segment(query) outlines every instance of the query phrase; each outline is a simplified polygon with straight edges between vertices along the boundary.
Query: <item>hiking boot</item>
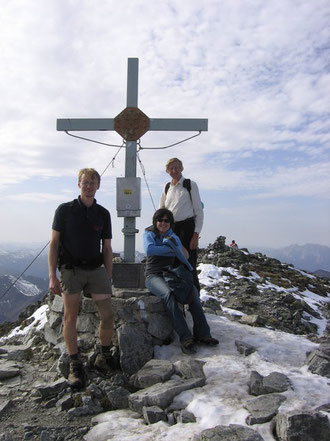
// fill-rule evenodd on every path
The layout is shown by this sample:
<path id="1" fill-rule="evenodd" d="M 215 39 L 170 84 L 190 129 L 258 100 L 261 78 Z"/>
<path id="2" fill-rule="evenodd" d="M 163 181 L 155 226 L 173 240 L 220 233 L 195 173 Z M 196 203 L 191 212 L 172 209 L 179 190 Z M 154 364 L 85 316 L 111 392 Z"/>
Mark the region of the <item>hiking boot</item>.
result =
<path id="1" fill-rule="evenodd" d="M 71 387 L 77 389 L 79 389 L 83 387 L 85 383 L 85 376 L 84 367 L 81 361 L 79 360 L 72 360 L 70 363 L 70 369 L 68 378 L 68 382 Z"/>
<path id="2" fill-rule="evenodd" d="M 101 352 L 97 354 L 94 364 L 95 368 L 96 368 L 100 371 L 105 373 L 109 373 L 112 369 L 112 356 L 110 352 L 104 353 Z"/>
<path id="3" fill-rule="evenodd" d="M 182 352 L 189 355 L 194 354 L 196 353 L 196 349 L 193 338 L 188 338 L 181 343 L 181 348 Z"/>
<path id="4" fill-rule="evenodd" d="M 211 336 L 206 336 L 208 337 L 202 337 L 204 338 L 197 339 L 197 343 L 206 345 L 211 346 L 215 346 L 219 344 L 219 340 L 216 339 Z"/>

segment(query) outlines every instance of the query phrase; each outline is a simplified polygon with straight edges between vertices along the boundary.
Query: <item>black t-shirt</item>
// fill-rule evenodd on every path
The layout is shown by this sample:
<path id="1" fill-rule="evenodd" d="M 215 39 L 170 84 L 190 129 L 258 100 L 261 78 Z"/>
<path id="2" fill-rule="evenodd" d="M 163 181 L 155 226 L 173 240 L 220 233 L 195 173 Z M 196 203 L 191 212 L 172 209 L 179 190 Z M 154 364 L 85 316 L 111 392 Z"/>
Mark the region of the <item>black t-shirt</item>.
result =
<path id="1" fill-rule="evenodd" d="M 110 212 L 97 203 L 95 199 L 92 206 L 86 207 L 82 202 L 79 195 L 78 199 L 62 204 L 56 209 L 52 227 L 55 230 L 60 232 L 60 252 L 59 257 L 61 263 L 94 262 L 101 258 L 101 241 L 104 239 L 112 239 L 111 223 Z"/>

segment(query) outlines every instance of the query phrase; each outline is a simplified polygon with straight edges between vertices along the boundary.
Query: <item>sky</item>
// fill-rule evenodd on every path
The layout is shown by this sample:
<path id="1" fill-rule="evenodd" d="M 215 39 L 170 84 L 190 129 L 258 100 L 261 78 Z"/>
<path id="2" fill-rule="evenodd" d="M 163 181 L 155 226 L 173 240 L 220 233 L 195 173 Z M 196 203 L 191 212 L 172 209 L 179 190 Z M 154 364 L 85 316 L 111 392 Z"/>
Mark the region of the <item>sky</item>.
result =
<path id="1" fill-rule="evenodd" d="M 280 408 L 280 412 L 288 412 L 292 410 L 312 410 L 329 402 L 330 388 L 329 379 L 312 373 L 306 368 L 306 353 L 318 348 L 318 344 L 312 342 L 305 337 L 272 330 L 244 325 L 222 316 L 206 314 L 213 336 L 219 339 L 219 347 L 199 347 L 197 354 L 190 357 L 205 361 L 204 370 L 206 377 L 206 386 L 181 393 L 174 399 L 174 403 L 180 404 L 196 416 L 196 423 L 169 425 L 163 422 L 148 426 L 130 410 L 120 410 L 102 413 L 93 418 L 95 425 L 84 438 L 87 441 L 137 441 L 171 441 L 175 439 L 190 441 L 203 430 L 219 425 L 239 424 L 243 426 L 249 413 L 242 405 L 254 396 L 248 394 L 248 384 L 251 372 L 254 370 L 265 377 L 273 372 L 280 372 L 288 377 L 292 388 L 282 394 L 287 398 Z M 316 319 L 305 312 L 304 318 L 317 324 L 319 335 L 322 335 L 326 327 L 326 319 L 322 313 L 321 305 L 330 301 L 330 292 L 327 297 L 322 297 L 308 290 L 302 292 L 297 288 L 286 289 L 272 284 L 273 289 L 287 293 L 308 303 L 311 308 L 320 314 L 320 318 Z M 233 277 L 242 278 L 237 270 L 229 267 L 223 268 L 208 264 L 200 264 L 200 281 L 204 287 L 213 287 L 220 281 L 229 282 L 228 271 Z M 178 338 L 172 344 L 155 348 L 155 358 L 176 362 L 183 358 Z M 23 330 L 19 327 L 14 329 L 8 336 L 27 334 L 32 326 L 41 330 L 47 319 L 47 305 L 43 305 L 33 315 L 34 320 Z M 249 426 L 263 437 L 264 441 L 275 441 L 271 423 Z M 235 343 L 236 339 L 257 347 L 257 351 L 246 357 L 238 353 Z M 257 289 L 261 290 L 269 288 L 269 282 L 262 280 L 256 273 L 250 272 L 250 279 L 261 279 Z M 240 311 L 221 307 L 230 315 L 243 315 Z M 201 289 L 201 300 L 206 300 L 209 296 L 206 289 Z M 310 278 L 313 285 L 314 275 L 299 271 L 305 276 Z M 221 290 L 216 295 L 217 300 L 221 302 Z M 190 314 L 187 314 L 187 319 L 191 327 Z"/>
<path id="2" fill-rule="evenodd" d="M 77 175 L 80 168 L 95 167 L 102 175 L 101 187 L 96 196 L 98 202 L 109 210 L 113 219 L 113 251 L 123 251 L 123 218 L 118 218 L 116 208 L 116 177 L 125 177 L 125 150 L 74 138 L 56 130 L 56 118 L 115 118 L 126 106 L 128 58 L 139 58 L 139 82 L 138 107 L 150 118 L 208 118 L 208 131 L 188 141 L 169 148 L 162 148 L 196 134 L 192 132 L 149 132 L 141 137 L 137 165 L 137 176 L 141 177 L 142 211 L 136 222 L 136 250 L 143 251 L 142 235 L 159 203 L 161 192 L 169 178 L 165 171 L 165 162 L 172 157 L 179 157 L 184 163 L 183 175 L 197 182 L 204 206 L 204 224 L 199 245 L 205 247 L 222 234 L 229 244 L 234 238 L 240 247 L 282 247 L 292 244 L 319 243 L 330 247 L 330 159 L 329 155 L 330 37 L 330 4 L 328 0 L 268 0 L 161 0 L 157 1 L 71 0 L 14 0 L 0 4 L 0 97 L 0 189 L 2 197 L 0 242 L 48 243 L 54 211 L 59 204 L 78 196 Z M 114 131 L 102 132 L 80 132 L 75 134 L 117 146 L 122 145 L 122 138 Z"/>

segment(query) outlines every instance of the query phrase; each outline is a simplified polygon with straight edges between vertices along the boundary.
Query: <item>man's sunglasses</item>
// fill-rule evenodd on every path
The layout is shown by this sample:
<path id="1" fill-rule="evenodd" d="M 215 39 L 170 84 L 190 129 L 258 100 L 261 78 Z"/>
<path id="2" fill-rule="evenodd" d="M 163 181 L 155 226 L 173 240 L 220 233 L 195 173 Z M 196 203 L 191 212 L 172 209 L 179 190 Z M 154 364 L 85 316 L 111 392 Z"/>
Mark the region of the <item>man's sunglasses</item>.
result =
<path id="1" fill-rule="evenodd" d="M 158 220 L 156 221 L 161 223 L 162 222 L 166 223 L 170 223 L 170 220 L 166 218 L 162 218 L 160 219 L 156 219 Z"/>

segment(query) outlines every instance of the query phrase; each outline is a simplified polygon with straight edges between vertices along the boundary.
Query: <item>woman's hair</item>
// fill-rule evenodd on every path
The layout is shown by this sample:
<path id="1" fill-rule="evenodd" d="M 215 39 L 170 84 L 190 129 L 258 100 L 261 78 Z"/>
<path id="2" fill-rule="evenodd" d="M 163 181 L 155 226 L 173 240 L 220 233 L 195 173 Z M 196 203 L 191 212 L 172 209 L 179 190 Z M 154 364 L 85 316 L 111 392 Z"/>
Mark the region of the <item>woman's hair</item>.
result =
<path id="1" fill-rule="evenodd" d="M 157 227 L 157 220 L 161 219 L 165 216 L 169 219 L 170 223 L 170 228 L 172 228 L 174 224 L 174 220 L 173 213 L 169 210 L 165 208 L 160 208 L 154 213 L 152 221 L 153 222 L 152 226 L 148 227 L 147 230 L 152 231 L 157 235 L 159 235 L 159 231 Z"/>

